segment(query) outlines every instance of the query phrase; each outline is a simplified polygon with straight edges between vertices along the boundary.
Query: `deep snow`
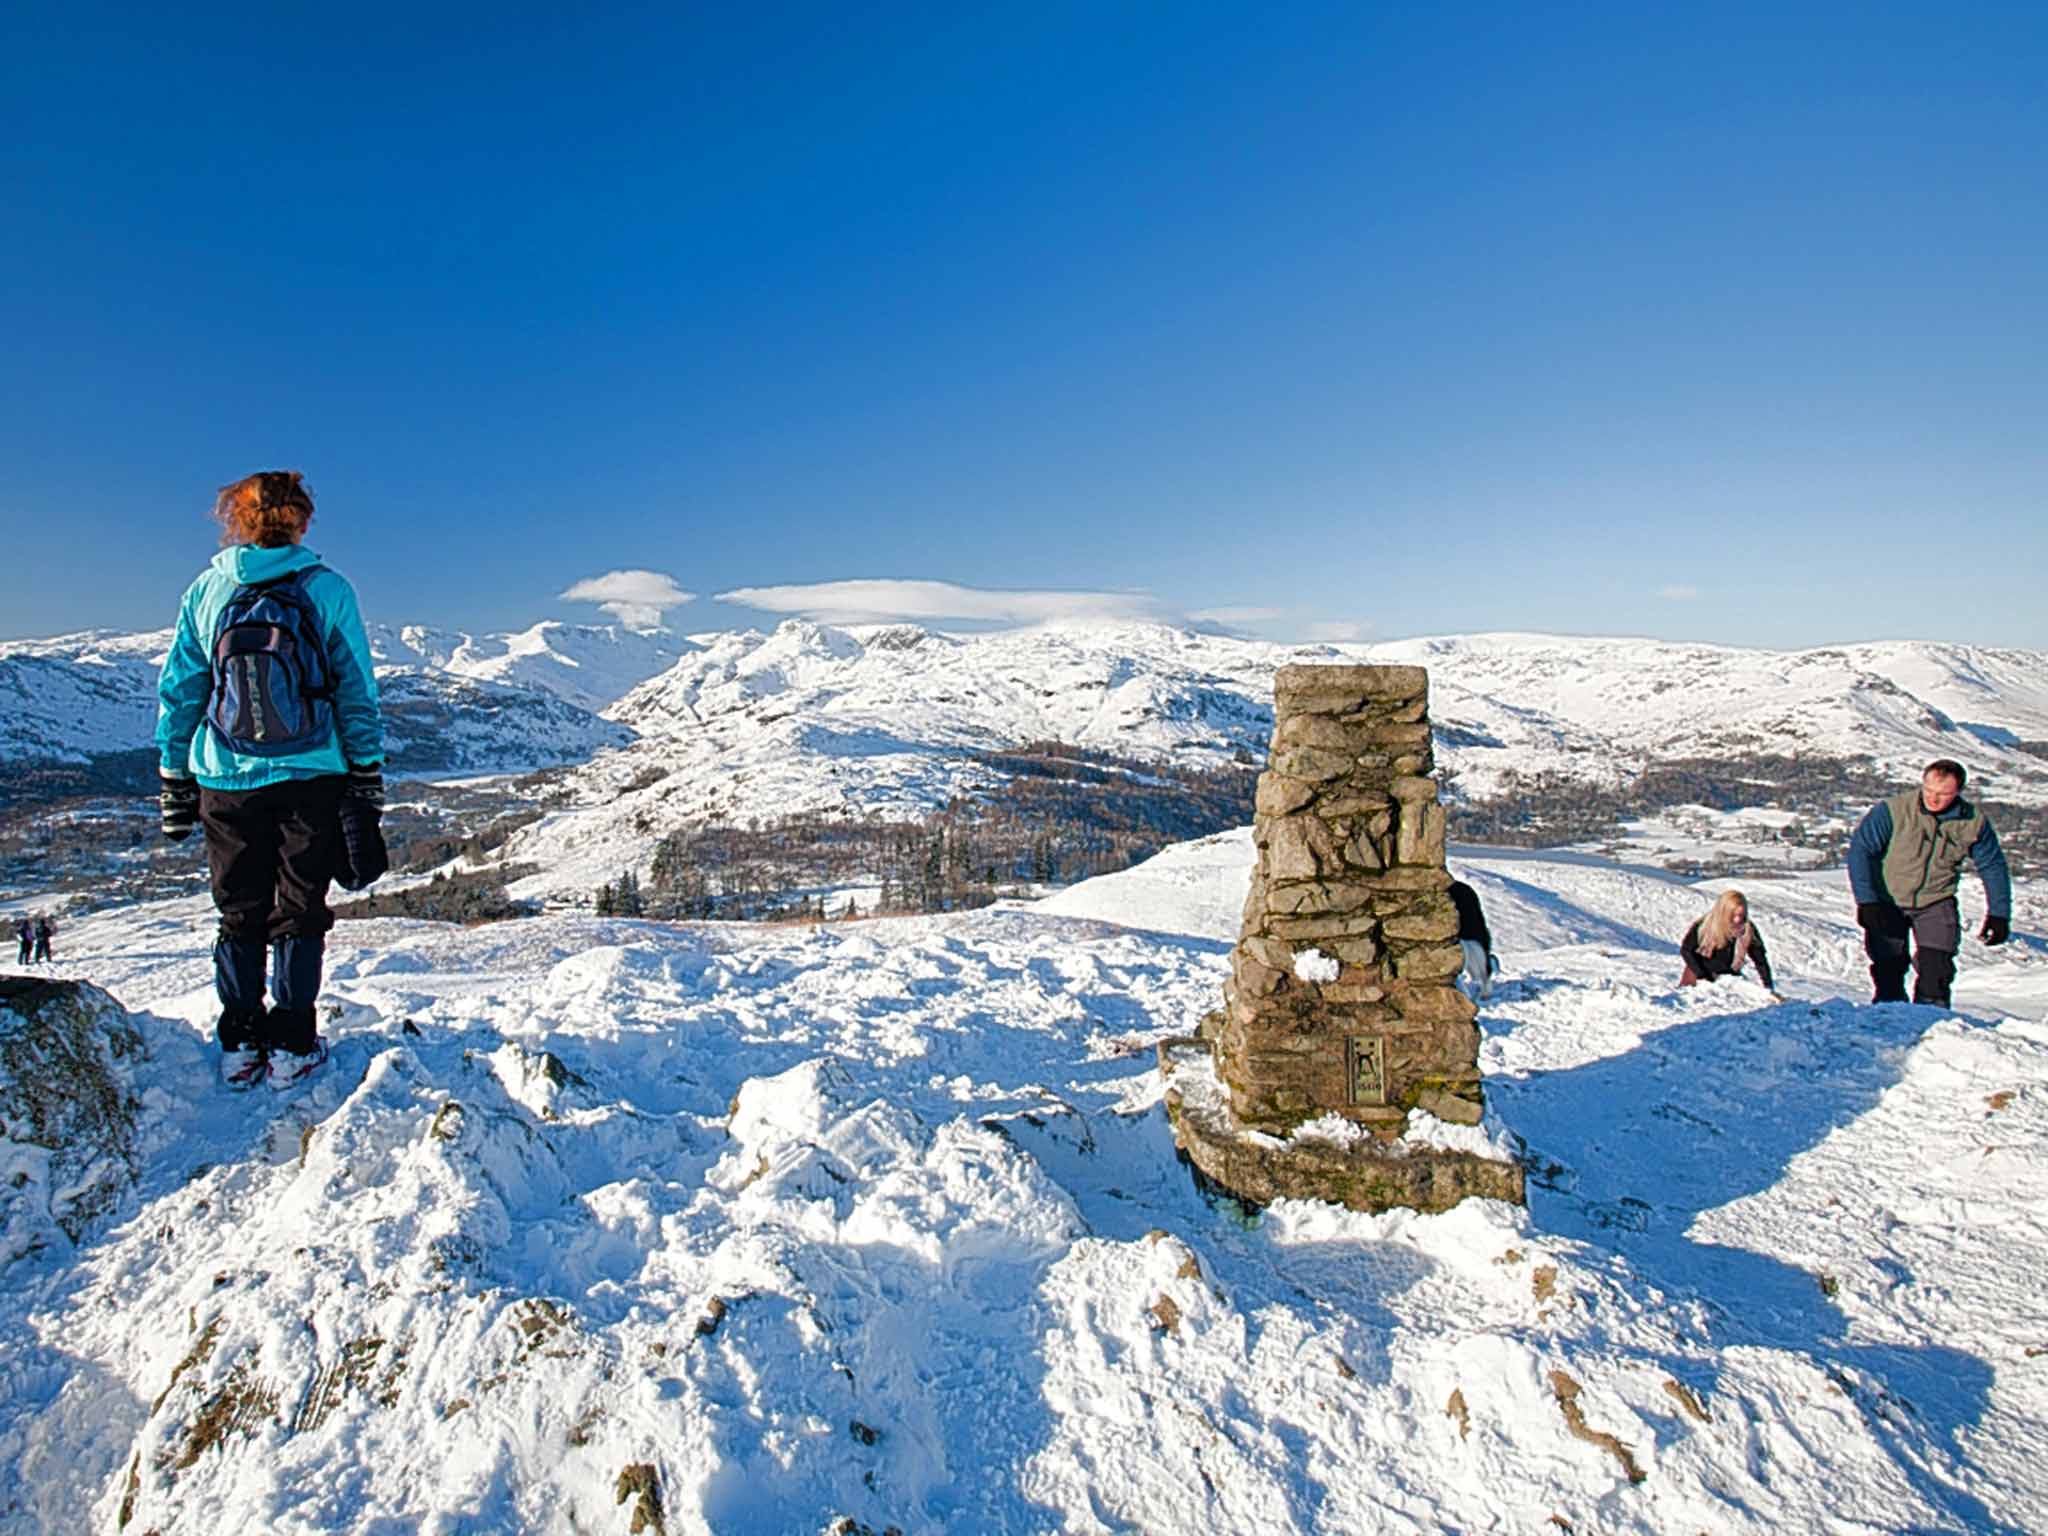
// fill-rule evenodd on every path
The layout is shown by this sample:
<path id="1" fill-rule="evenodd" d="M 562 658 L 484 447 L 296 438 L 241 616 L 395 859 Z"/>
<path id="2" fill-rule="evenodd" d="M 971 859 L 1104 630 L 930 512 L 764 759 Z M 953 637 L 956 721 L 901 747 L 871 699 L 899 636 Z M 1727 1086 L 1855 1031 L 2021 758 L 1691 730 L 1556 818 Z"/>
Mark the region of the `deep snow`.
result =
<path id="1" fill-rule="evenodd" d="M 0 1506 L 10 1529 L 113 1531 L 126 1499 L 130 1532 L 626 1531 L 620 1471 L 655 1467 L 667 1531 L 822 1532 L 840 1518 L 908 1531 L 1548 1531 L 2037 1530 L 2048 1526 L 2048 1308 L 2041 1293 L 2048 1075 L 2048 952 L 2034 939 L 1966 950 L 1956 1012 L 1867 1005 L 1845 887 L 1833 873 L 1748 883 L 1787 1003 L 1742 980 L 1678 992 L 1674 938 L 1718 888 L 1542 859 L 1458 860 L 1486 903 L 1506 971 L 1482 1018 L 1492 1134 L 1519 1137 L 1532 1170 L 1530 1209 L 1475 1203 L 1431 1219 L 1283 1202 L 1256 1219 L 1202 1201 L 1173 1157 L 1149 1045 L 1214 1007 L 1251 857 L 1243 832 L 1205 840 L 1029 908 L 803 929 L 538 919 L 467 930 L 387 920 L 341 927 L 331 955 L 334 1061 L 315 1087 L 234 1097 L 212 1078 L 206 907 L 183 901 L 70 924 L 65 962 L 143 1014 L 143 1174 L 134 1199 L 100 1234 L 13 1264 L 0 1306 Z M 2043 907 L 2023 888 L 2018 927 L 2040 933 Z"/>

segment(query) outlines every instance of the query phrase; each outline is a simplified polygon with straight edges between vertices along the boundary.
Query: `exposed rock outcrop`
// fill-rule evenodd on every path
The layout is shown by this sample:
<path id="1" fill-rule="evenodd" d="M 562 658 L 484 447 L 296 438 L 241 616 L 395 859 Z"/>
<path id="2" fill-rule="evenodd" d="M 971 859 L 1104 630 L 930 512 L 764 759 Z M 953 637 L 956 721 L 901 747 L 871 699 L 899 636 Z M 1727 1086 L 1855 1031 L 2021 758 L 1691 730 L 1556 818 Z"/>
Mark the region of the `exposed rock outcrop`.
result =
<path id="1" fill-rule="evenodd" d="M 82 981 L 0 976 L 0 1266 L 47 1246 L 59 1236 L 73 1244 L 114 1208 L 134 1180 L 138 1156 L 136 1070 L 144 1054 L 143 1038 L 126 1012 L 107 992 Z"/>

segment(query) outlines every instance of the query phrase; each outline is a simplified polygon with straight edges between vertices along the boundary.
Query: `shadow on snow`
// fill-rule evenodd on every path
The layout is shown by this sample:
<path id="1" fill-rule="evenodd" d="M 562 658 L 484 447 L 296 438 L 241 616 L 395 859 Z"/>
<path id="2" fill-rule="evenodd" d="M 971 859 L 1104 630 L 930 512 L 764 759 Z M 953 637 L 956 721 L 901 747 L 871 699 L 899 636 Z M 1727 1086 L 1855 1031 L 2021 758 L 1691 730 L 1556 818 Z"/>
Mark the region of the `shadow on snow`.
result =
<path id="1" fill-rule="evenodd" d="M 1894 1420 L 1901 1406 L 1952 1458 L 1967 1460 L 1963 1433 L 1985 1413 L 1993 1374 L 1983 1359 L 1937 1343 L 1905 1348 L 1851 1340 L 1846 1316 L 1827 1298 L 1816 1274 L 1762 1253 L 1690 1237 L 1701 1215 L 1776 1185 L 1793 1160 L 1872 1108 L 1901 1075 L 1904 1056 L 1936 1015 L 1925 1008 L 1836 1003 L 1788 1005 L 1691 1021 L 1652 1034 L 1622 1054 L 1577 1066 L 1488 1082 L 1490 1104 L 1527 1146 L 1532 1217 L 1545 1229 L 1624 1256 L 1634 1273 L 1669 1296 L 1696 1298 L 1710 1316 L 1715 1347 L 1758 1346 L 1808 1356 L 1840 1386 L 1919 1496 L 1977 1530 L 2005 1530 L 1978 1499 L 1956 1487 L 1925 1461 Z M 1676 1376 L 1697 1375 L 1696 1360 L 1665 1361 Z"/>

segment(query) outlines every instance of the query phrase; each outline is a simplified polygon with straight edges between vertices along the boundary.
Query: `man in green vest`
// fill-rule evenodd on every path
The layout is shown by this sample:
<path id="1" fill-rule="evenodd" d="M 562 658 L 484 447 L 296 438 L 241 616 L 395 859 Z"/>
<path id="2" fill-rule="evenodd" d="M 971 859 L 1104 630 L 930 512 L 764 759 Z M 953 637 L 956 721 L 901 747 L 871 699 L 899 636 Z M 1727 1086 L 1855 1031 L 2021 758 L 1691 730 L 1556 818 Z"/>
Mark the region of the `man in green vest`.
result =
<path id="1" fill-rule="evenodd" d="M 2008 868 L 1994 829 L 1979 807 L 1961 796 L 1967 772 L 1959 762 L 1941 758 L 1925 767 L 1920 786 L 1875 805 L 1864 817 L 1851 842 L 1847 865 L 1878 1003 L 1907 1001 L 1904 979 L 1910 961 L 1915 978 L 1912 1002 L 1948 1006 L 1961 930 L 1956 894 L 1963 860 L 1972 861 L 1986 891 L 1987 914 L 1978 936 L 1988 947 L 2005 943 L 2010 931 L 2011 886 Z"/>

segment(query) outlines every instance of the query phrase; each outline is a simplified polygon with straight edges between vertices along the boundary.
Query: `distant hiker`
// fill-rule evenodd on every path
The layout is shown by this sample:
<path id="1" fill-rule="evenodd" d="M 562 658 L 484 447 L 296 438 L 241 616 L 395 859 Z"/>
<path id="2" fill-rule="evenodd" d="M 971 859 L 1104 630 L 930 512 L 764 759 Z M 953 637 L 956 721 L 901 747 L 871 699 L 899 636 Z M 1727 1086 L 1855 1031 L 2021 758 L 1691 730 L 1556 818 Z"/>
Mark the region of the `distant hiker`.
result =
<path id="1" fill-rule="evenodd" d="M 1500 969 L 1492 951 L 1491 935 L 1475 890 L 1466 883 L 1454 880 L 1449 888 L 1449 895 L 1457 912 L 1459 922 L 1458 935 L 1464 957 L 1463 978 L 1471 983 L 1478 999 L 1484 1000 L 1491 996 L 1492 976 Z"/>
<path id="2" fill-rule="evenodd" d="M 1707 914 L 1688 927 L 1679 946 L 1684 966 L 1679 986 L 1684 987 L 1739 974 L 1745 963 L 1753 963 L 1756 979 L 1775 996 L 1775 989 L 1767 953 L 1759 930 L 1750 921 L 1746 899 L 1740 891 L 1730 890 L 1720 894 Z"/>
<path id="3" fill-rule="evenodd" d="M 223 1079 L 230 1087 L 292 1086 L 327 1059 L 315 1019 L 326 933 L 334 921 L 326 901 L 330 880 L 344 869 L 340 806 L 374 825 L 383 803 L 381 722 L 370 653 L 352 586 L 300 543 L 314 512 L 311 495 L 296 472 L 254 474 L 222 489 L 214 506 L 224 547 L 186 592 L 160 678 L 157 741 L 160 755 L 162 830 L 174 842 L 203 824 L 219 930 L 214 952 Z M 267 960 L 272 1003 L 264 1005 Z"/>
<path id="4" fill-rule="evenodd" d="M 19 947 L 18 964 L 25 966 L 31 963 L 34 939 L 33 929 L 29 918 L 23 917 L 18 920 L 16 926 Z"/>
<path id="5" fill-rule="evenodd" d="M 39 916 L 36 921 L 34 933 L 34 960 L 39 963 L 52 961 L 51 939 L 55 930 L 53 925 L 47 916 Z"/>
<path id="6" fill-rule="evenodd" d="M 1875 1003 L 1907 1001 L 1904 980 L 1909 961 L 1916 977 L 1911 1001 L 1948 1007 L 1962 929 L 1955 894 L 1965 857 L 1974 865 L 1985 890 L 1987 913 L 1978 936 L 1988 947 L 2003 944 L 2009 936 L 2012 892 L 2008 867 L 1992 824 L 1977 805 L 1961 797 L 1967 771 L 1955 760 L 1941 759 L 1926 765 L 1918 790 L 1907 790 L 1875 805 L 1863 819 L 1851 841 L 1847 865 L 1873 981 Z"/>

